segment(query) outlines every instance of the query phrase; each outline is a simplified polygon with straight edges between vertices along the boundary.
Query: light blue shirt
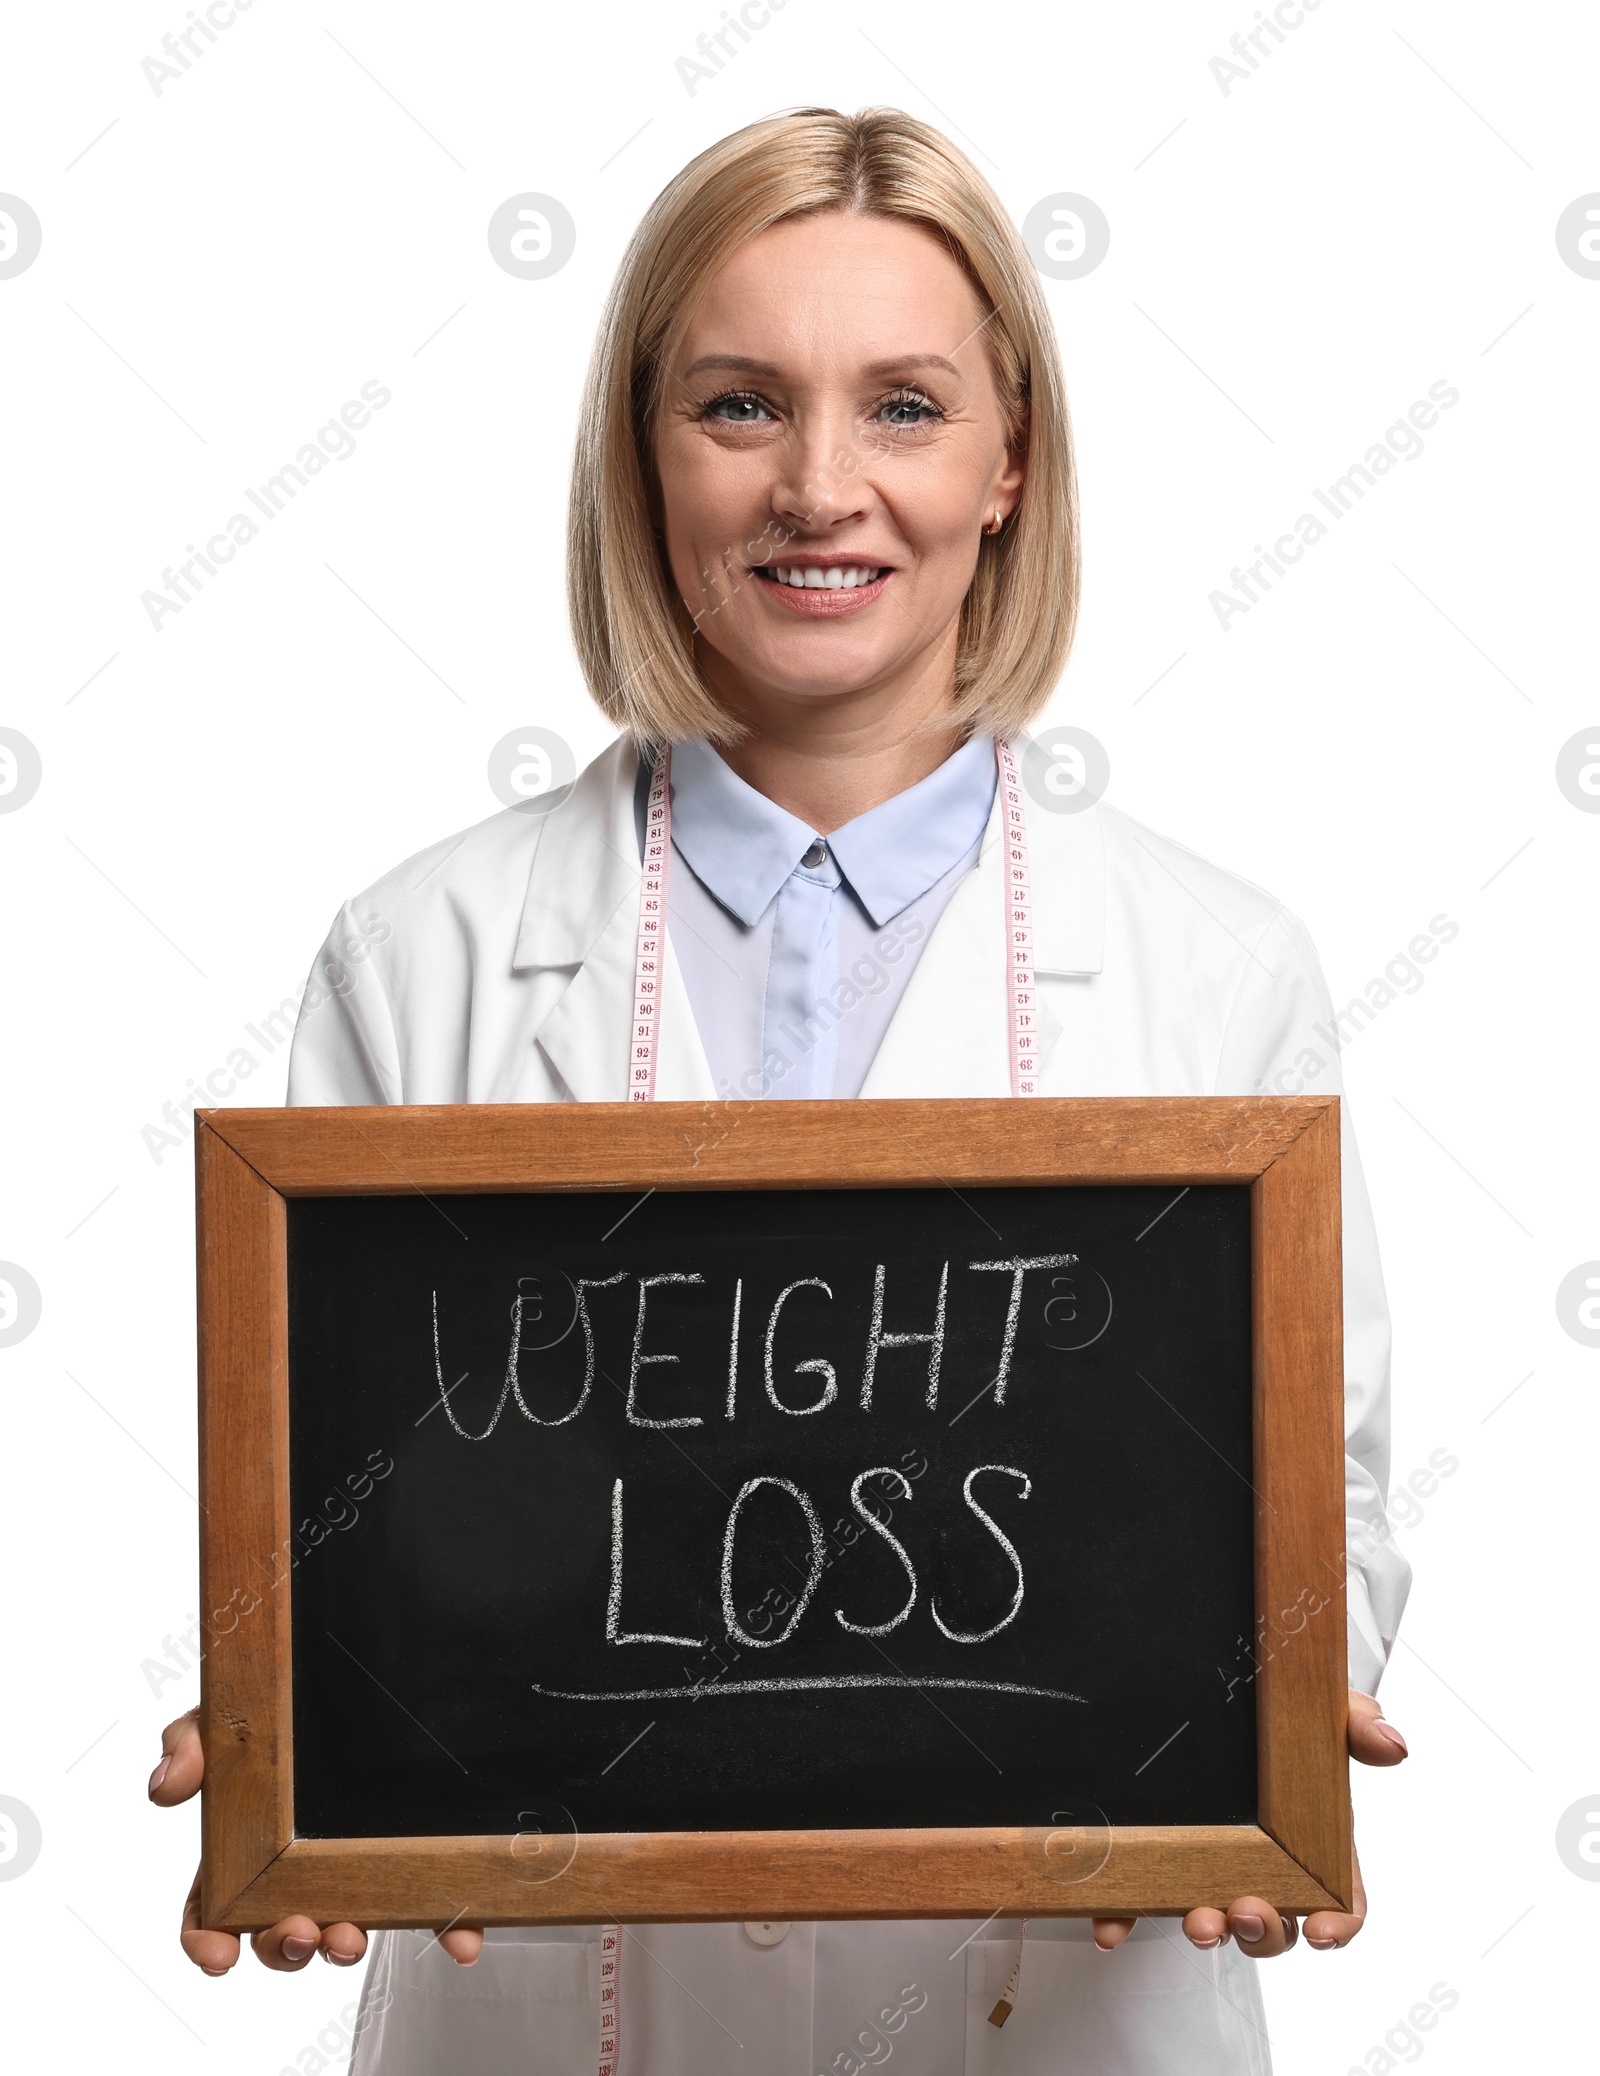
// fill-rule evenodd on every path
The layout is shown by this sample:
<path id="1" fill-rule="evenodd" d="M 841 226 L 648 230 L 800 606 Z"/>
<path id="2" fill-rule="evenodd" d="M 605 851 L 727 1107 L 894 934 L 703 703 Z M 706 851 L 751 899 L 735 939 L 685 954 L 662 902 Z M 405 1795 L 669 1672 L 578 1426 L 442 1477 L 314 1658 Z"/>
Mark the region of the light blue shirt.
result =
<path id="1" fill-rule="evenodd" d="M 672 747 L 668 931 L 717 1088 L 726 1098 L 857 1096 L 926 938 L 979 853 L 997 785 L 993 738 L 978 733 L 925 779 L 836 830 L 826 839 L 743 781 L 707 743 L 690 739 Z M 638 800 L 641 833 L 647 778 L 642 771 Z"/>

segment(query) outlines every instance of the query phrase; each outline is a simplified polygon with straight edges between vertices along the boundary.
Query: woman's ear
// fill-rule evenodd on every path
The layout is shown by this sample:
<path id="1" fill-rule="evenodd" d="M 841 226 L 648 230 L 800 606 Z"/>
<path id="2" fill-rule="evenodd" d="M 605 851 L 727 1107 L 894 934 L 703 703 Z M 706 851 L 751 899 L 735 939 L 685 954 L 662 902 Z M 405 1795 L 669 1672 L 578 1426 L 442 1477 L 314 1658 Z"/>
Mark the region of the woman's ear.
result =
<path id="1" fill-rule="evenodd" d="M 985 510 L 999 509 L 1008 520 L 1019 505 L 1026 477 L 1028 436 L 1025 418 L 1011 434 L 1002 463 L 991 481 Z"/>

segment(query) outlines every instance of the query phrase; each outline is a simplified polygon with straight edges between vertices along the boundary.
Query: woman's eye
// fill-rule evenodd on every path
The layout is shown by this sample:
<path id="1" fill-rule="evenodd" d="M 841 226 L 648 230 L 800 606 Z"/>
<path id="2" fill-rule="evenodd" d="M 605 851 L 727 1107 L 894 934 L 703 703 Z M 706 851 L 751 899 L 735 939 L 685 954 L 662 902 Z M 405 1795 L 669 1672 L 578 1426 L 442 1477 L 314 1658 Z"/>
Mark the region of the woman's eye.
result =
<path id="1" fill-rule="evenodd" d="M 909 428 L 931 423 L 941 415 L 936 406 L 928 399 L 919 395 L 904 395 L 887 399 L 878 409 L 878 422 L 894 427 Z"/>
<path id="2" fill-rule="evenodd" d="M 706 415 L 717 417 L 723 422 L 738 424 L 756 423 L 770 415 L 760 397 L 745 393 L 736 393 L 714 399 L 704 407 Z"/>

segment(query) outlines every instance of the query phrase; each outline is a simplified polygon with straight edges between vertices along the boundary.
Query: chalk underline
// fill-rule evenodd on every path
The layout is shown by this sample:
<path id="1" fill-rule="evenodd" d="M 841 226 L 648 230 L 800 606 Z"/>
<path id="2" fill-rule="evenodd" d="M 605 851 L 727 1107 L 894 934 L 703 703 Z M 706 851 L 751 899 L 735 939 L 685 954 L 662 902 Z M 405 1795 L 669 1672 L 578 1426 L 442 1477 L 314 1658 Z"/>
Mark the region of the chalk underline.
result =
<path id="1" fill-rule="evenodd" d="M 910 1676 L 855 1674 L 850 1675 L 699 1682 L 680 1686 L 597 1691 L 562 1690 L 534 1683 L 532 1691 L 547 1697 L 573 1701 L 590 1701 L 694 1699 L 785 1691 L 846 1688 L 928 1688 L 991 1691 L 1083 1704 L 1083 1697 L 1069 1692 L 992 1679 L 952 1677 L 917 1678 Z"/>

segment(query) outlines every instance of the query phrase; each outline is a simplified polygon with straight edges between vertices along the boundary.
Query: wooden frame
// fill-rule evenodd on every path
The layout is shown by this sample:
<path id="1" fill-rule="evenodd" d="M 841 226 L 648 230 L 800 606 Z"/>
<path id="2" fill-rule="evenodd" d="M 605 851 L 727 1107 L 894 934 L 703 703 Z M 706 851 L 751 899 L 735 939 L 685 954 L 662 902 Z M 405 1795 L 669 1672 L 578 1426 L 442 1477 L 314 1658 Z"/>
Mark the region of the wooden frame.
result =
<path id="1" fill-rule="evenodd" d="M 630 1921 L 937 1917 L 1173 1913 L 1254 1893 L 1289 1911 L 1351 1907 L 1351 1826 L 1345 1745 L 1343 1392 L 1338 1099 L 1111 1098 L 872 1102 L 808 1103 L 455 1106 L 197 1112 L 202 1606 L 207 1610 L 200 1721 L 208 1760 L 203 1810 L 202 1924 L 237 1931 L 266 1927 L 292 1911 L 374 1927 L 610 1922 L 622 1885 Z M 1099 1869 L 1069 1887 L 1050 1869 L 1050 1833 L 1020 1828 L 584 1835 L 560 1878 L 533 1885 L 519 1873 L 513 1837 L 297 1839 L 293 1814 L 290 1623 L 287 1575 L 264 1591 L 265 1558 L 289 1538 L 286 1198 L 290 1196 L 679 1188 L 925 1187 L 936 1180 L 959 1185 L 1249 1183 L 1252 1199 L 1258 1798 L 1256 1825 L 1115 1828 Z"/>

